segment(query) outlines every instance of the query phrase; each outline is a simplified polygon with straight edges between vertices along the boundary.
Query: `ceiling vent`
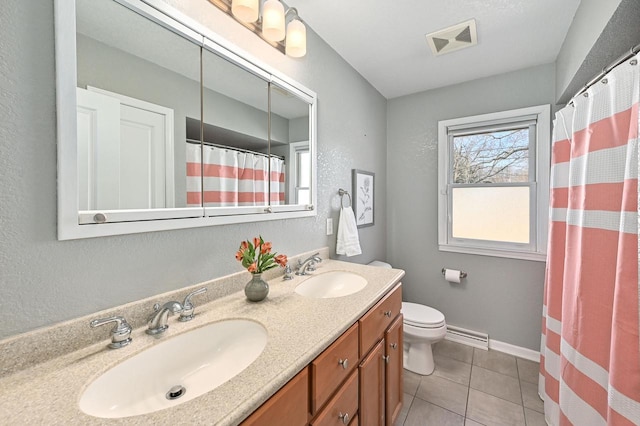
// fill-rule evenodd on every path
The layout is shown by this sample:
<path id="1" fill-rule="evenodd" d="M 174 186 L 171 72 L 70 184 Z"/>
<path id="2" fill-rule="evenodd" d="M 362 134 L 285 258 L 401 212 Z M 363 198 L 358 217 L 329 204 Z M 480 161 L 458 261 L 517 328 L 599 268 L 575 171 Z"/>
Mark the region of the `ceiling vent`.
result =
<path id="1" fill-rule="evenodd" d="M 430 33 L 426 35 L 427 41 L 434 55 L 436 56 L 455 51 L 463 48 L 472 46 L 477 44 L 477 36 L 475 19 L 470 20 L 450 27 L 445 29 Z"/>

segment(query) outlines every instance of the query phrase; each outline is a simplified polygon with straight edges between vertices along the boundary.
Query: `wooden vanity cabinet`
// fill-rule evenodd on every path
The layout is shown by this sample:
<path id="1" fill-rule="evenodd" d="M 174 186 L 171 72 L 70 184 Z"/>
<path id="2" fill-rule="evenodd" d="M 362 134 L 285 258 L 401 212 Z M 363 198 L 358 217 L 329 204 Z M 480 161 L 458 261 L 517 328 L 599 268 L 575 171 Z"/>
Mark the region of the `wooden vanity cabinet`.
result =
<path id="1" fill-rule="evenodd" d="M 393 425 L 402 407 L 403 390 L 402 371 L 403 366 L 402 331 L 402 316 L 400 312 L 402 304 L 401 286 L 400 284 L 392 290 L 360 319 L 360 347 L 363 361 L 359 364 L 360 384 L 360 418 L 363 425 Z"/>
<path id="2" fill-rule="evenodd" d="M 402 316 L 400 312 L 402 300 L 400 283 L 385 296 L 296 376 L 244 421 L 241 425 L 268 425 L 354 426 L 393 425 L 402 408 L 403 380 Z"/>

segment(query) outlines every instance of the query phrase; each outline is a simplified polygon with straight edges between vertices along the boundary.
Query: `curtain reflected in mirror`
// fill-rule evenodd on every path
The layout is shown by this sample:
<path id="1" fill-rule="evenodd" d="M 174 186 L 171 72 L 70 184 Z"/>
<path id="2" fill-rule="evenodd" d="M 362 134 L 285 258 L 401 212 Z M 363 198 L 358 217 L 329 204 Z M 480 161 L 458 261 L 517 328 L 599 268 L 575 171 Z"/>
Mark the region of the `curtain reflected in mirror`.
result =
<path id="1" fill-rule="evenodd" d="M 187 132 L 188 141 L 199 140 L 198 134 L 202 134 L 202 158 L 193 158 L 198 162 L 202 159 L 202 180 L 199 173 L 187 177 L 194 182 L 194 186 L 190 186 L 189 199 L 190 205 L 197 205 L 201 191 L 204 207 L 247 207 L 268 205 L 269 195 L 269 145 L 268 82 L 208 50 L 203 50 L 202 60 L 203 78 L 203 111 L 204 123 L 188 119 Z M 186 150 L 190 151 L 195 149 L 188 145 Z"/>

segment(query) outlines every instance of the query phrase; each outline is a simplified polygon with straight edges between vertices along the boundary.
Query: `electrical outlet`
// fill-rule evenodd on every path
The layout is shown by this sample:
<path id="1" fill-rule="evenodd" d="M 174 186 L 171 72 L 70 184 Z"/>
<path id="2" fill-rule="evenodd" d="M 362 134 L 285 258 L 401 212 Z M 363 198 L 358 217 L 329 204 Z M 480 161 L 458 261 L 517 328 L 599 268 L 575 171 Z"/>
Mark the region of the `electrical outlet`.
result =
<path id="1" fill-rule="evenodd" d="M 333 219 L 331 218 L 327 218 L 326 225 L 326 235 L 328 236 L 333 234 Z"/>

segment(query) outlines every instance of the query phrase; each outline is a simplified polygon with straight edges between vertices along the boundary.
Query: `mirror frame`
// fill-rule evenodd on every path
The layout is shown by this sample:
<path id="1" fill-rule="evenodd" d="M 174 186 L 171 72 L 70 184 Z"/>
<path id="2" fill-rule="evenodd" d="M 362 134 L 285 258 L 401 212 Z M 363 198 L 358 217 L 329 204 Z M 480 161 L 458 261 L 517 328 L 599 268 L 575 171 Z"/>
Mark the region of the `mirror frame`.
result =
<path id="1" fill-rule="evenodd" d="M 112 0 L 147 18 L 203 48 L 222 56 L 244 70 L 261 77 L 270 84 L 286 89 L 309 104 L 309 132 L 312 182 L 311 193 L 311 205 L 291 205 L 266 206 L 247 214 L 247 210 L 243 208 L 225 208 L 223 215 L 219 209 L 215 216 L 205 207 L 166 208 L 141 210 L 79 211 L 78 191 L 77 150 L 77 104 L 76 100 L 77 72 L 76 47 L 76 15 L 75 0 L 54 0 L 56 84 L 57 140 L 58 240 L 76 239 L 198 227 L 316 216 L 317 194 L 317 97 L 316 93 L 252 58 L 202 25 L 159 0 Z M 102 223 L 99 214 L 108 215 L 109 221 Z"/>

